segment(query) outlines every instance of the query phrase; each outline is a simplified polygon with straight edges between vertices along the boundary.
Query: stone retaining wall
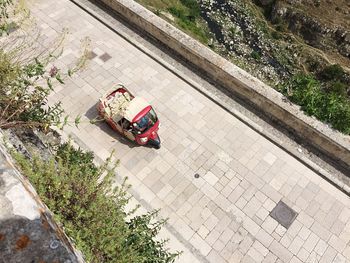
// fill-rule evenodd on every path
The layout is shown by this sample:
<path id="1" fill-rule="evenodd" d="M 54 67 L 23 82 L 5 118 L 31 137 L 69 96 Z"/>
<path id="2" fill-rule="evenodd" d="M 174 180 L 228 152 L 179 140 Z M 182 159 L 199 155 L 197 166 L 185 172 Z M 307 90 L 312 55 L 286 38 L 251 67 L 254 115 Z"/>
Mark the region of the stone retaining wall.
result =
<path id="1" fill-rule="evenodd" d="M 14 166 L 10 157 L 3 145 L 5 141 L 8 146 L 14 142 L 8 142 L 9 134 L 8 132 L 5 137 L 0 129 L 0 262 L 50 262 L 81 263 L 85 262 L 81 253 L 75 249 L 69 238 L 65 234 L 60 226 L 55 221 L 51 212 L 41 200 L 36 191 L 30 183 Z M 15 144 L 23 146 L 17 138 Z"/>
<path id="2" fill-rule="evenodd" d="M 300 111 L 298 106 L 293 105 L 285 100 L 284 96 L 212 51 L 206 47 L 135 2 L 127 0 L 100 0 L 118 13 L 129 23 L 137 27 L 164 44 L 186 60 L 189 61 L 209 78 L 218 83 L 233 93 L 233 97 L 237 95 L 242 99 L 251 104 L 258 110 L 279 123 L 299 137 L 305 142 L 319 150 L 329 158 L 333 160 L 350 172 L 350 137 L 342 134 L 331 129 L 324 124 L 306 115 Z"/>

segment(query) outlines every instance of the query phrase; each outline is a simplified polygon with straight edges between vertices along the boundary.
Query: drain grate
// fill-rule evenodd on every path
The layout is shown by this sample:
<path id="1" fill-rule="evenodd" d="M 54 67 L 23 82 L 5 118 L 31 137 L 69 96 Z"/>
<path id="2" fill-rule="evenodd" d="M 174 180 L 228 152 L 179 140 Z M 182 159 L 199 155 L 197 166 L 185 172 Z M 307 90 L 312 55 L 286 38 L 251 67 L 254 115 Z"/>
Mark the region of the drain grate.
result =
<path id="1" fill-rule="evenodd" d="M 99 58 L 104 62 L 105 62 L 112 58 L 108 53 L 103 53 L 105 54 L 102 54 Z"/>
<path id="2" fill-rule="evenodd" d="M 293 222 L 297 216 L 298 214 L 286 204 L 284 202 L 280 201 L 279 201 L 275 208 L 271 211 L 270 216 L 287 229 L 288 229 Z"/>

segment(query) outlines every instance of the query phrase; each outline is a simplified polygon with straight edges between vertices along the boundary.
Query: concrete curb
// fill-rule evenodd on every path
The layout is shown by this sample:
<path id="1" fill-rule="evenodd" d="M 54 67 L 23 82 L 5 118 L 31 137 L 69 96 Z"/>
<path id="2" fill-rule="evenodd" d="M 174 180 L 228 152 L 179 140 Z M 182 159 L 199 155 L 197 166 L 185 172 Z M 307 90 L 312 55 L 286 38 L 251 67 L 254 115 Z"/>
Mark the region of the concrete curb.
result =
<path id="1" fill-rule="evenodd" d="M 330 183 L 349 196 L 350 196 L 350 187 L 334 176 L 298 152 L 298 150 L 288 145 L 282 143 L 278 138 L 261 127 L 235 109 L 231 107 L 226 103 L 222 101 L 215 95 L 209 93 L 206 89 L 202 87 L 171 65 L 142 45 L 125 33 L 114 30 L 113 27 L 109 21 L 87 6 L 83 4 L 80 0 L 69 0 L 78 6 L 122 37 L 130 43 L 142 51 L 169 70 L 189 84 L 204 95 L 222 107 L 257 132 L 273 143 L 281 148 L 304 164 Z M 268 88 L 272 90 L 269 86 Z"/>
<path id="2" fill-rule="evenodd" d="M 343 167 L 350 172 L 350 141 L 349 137 L 333 130 L 326 125 L 306 115 L 300 110 L 298 106 L 290 104 L 284 96 L 228 61 L 218 55 L 205 46 L 185 34 L 140 5 L 133 1 L 123 0 L 102 0 L 102 2 L 115 11 L 127 22 L 137 27 L 170 48 L 184 59 L 188 61 L 214 81 L 224 87 L 234 95 L 239 97 L 270 118 L 278 122 L 299 137 L 305 142 L 314 147 L 338 165 Z"/>

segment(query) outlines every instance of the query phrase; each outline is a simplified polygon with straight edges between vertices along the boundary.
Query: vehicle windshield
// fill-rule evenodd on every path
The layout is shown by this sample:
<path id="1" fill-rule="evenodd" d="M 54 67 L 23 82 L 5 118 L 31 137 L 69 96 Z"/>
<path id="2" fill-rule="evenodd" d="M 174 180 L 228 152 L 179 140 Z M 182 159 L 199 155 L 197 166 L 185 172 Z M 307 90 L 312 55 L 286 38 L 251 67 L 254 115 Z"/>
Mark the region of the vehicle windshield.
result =
<path id="1" fill-rule="evenodd" d="M 153 109 L 154 108 L 151 108 L 146 115 L 141 118 L 136 122 L 133 123 L 134 130 L 138 133 L 143 133 L 150 129 L 157 121 L 157 116 Z"/>

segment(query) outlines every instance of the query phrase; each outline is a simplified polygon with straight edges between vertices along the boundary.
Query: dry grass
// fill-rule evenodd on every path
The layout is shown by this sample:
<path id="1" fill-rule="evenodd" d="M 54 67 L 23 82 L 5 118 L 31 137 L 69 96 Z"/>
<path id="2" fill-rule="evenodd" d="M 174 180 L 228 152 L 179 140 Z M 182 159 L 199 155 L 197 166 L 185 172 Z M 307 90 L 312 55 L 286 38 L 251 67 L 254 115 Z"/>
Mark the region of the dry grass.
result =
<path id="1" fill-rule="evenodd" d="M 314 17 L 323 24 L 329 25 L 340 26 L 348 30 L 350 29 L 350 0 L 318 0 L 319 4 L 315 4 L 316 0 L 302 0 L 297 7 L 310 17 Z M 282 0 L 280 1 L 290 6 L 287 0 Z"/>

